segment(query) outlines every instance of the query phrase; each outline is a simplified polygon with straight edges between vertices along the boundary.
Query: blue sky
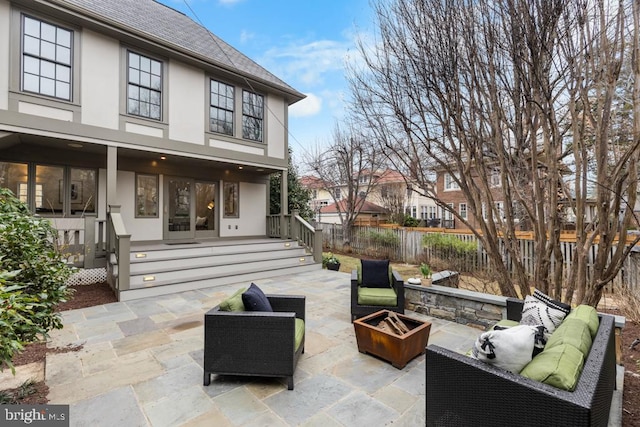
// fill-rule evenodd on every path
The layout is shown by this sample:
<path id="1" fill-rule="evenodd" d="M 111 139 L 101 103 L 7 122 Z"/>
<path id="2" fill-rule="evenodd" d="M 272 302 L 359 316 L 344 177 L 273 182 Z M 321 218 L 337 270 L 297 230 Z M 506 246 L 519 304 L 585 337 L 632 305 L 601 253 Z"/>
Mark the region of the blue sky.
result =
<path id="1" fill-rule="evenodd" d="M 348 96 L 344 73 L 344 67 L 346 59 L 357 56 L 356 41 L 358 34 L 370 33 L 372 13 L 368 0 L 186 0 L 193 13 L 183 0 L 159 0 L 163 3 L 186 14 L 197 22 L 201 22 L 212 32 L 308 97 L 290 108 L 289 127 L 289 143 L 296 158 L 317 144 L 325 145 L 329 142 L 335 121 L 344 117 L 344 100 Z"/>

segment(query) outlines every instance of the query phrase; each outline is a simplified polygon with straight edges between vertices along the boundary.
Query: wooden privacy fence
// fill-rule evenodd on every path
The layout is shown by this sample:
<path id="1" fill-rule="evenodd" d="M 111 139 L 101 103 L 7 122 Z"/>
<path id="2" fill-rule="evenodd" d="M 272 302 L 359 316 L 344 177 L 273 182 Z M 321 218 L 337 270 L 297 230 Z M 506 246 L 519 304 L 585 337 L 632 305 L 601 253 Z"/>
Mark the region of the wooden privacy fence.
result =
<path id="1" fill-rule="evenodd" d="M 460 230 L 425 228 L 385 227 L 354 227 L 349 236 L 345 236 L 341 225 L 320 223 L 315 226 L 322 229 L 324 250 L 350 252 L 361 255 L 375 257 L 385 257 L 397 262 L 416 264 L 426 261 L 431 262 L 435 259 L 443 263 L 448 263 L 445 268 L 465 272 L 471 272 L 481 270 L 490 272 L 492 268 L 487 255 L 475 236 L 471 233 Z M 611 284 L 617 286 L 623 284 L 637 295 L 640 295 L 640 280 L 637 275 L 640 271 L 640 247 L 625 260 L 624 267 Z M 442 234 L 452 236 L 464 242 L 475 244 L 475 251 L 462 253 L 454 248 L 446 249 L 423 246 L 423 236 L 429 234 Z M 533 275 L 535 262 L 534 244 L 529 233 L 520 233 L 518 241 L 522 257 L 521 261 L 527 273 Z M 564 264 L 564 279 L 567 279 L 574 259 L 575 243 L 569 236 L 563 236 L 560 243 Z M 512 262 L 502 241 L 501 243 L 503 257 L 508 268 L 512 268 Z M 598 248 L 595 244 L 589 252 L 589 265 L 591 269 Z"/>

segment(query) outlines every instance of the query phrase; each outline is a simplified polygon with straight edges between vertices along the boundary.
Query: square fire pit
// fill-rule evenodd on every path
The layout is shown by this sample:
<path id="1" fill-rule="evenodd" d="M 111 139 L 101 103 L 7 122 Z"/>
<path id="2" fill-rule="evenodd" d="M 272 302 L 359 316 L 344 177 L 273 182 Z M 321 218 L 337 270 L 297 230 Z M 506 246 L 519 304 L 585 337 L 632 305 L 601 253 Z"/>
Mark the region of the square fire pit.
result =
<path id="1" fill-rule="evenodd" d="M 401 335 L 377 326 L 390 314 L 389 310 L 382 310 L 354 321 L 354 325 L 358 348 L 359 352 L 372 354 L 392 363 L 395 368 L 403 369 L 409 361 L 421 354 L 425 353 L 431 327 L 431 323 L 414 319 L 401 314 L 394 313 L 407 327 L 409 331 Z"/>

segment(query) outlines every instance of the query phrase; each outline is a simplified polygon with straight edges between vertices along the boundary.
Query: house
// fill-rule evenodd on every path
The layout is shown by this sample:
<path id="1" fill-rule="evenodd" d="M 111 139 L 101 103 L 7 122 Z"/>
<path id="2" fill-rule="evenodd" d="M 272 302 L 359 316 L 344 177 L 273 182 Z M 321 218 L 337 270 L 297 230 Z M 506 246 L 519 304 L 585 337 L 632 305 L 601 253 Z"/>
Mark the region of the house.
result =
<path id="1" fill-rule="evenodd" d="M 437 207 L 434 201 L 420 194 L 400 172 L 388 168 L 378 171 L 364 171 L 358 174 L 358 197 L 363 198 L 372 205 L 371 213 L 376 215 L 377 221 L 383 220 L 388 221 L 393 213 L 404 213 L 418 219 L 426 220 L 437 217 Z M 325 212 L 324 207 L 335 204 L 335 200 L 341 200 L 347 195 L 348 189 L 347 184 L 332 186 L 325 183 L 320 178 L 312 176 L 304 176 L 300 178 L 301 186 L 310 190 L 312 195 L 310 203 L 315 212 Z M 315 218 L 320 222 L 330 222 L 326 215 Z"/>
<path id="2" fill-rule="evenodd" d="M 471 211 L 466 197 L 451 171 L 441 169 L 437 171 L 436 188 L 439 200 L 451 209 L 439 208 L 439 218 L 441 218 L 441 226 L 445 228 L 468 230 L 470 228 L 480 229 L 479 220 Z M 505 216 L 505 199 L 502 188 L 500 169 L 496 167 L 490 167 L 487 173 L 488 181 L 492 197 L 494 201 L 496 214 Z M 575 215 L 571 207 L 571 201 L 560 190 L 558 209 L 562 210 L 562 227 L 566 230 L 575 230 Z M 532 227 L 524 208 L 520 207 L 515 202 L 512 207 L 515 216 L 514 220 L 520 231 L 530 231 Z M 585 223 L 590 223 L 595 216 L 595 200 L 587 199 L 586 204 Z M 477 169 L 471 168 L 471 175 L 474 180 L 479 179 Z M 454 216 L 453 210 L 468 222 L 468 226 Z M 489 210 L 483 205 L 482 214 L 485 219 Z"/>
<path id="3" fill-rule="evenodd" d="M 109 273 L 120 296 L 134 287 L 134 262 L 151 256 L 152 249 L 141 244 L 191 243 L 272 237 L 288 213 L 269 218 L 269 176 L 274 173 L 284 174 L 282 196 L 286 200 L 286 177 L 288 162 L 288 107 L 305 96 L 182 13 L 152 0 L 0 0 L 0 185 L 10 188 L 34 211 L 61 227 L 70 221 L 94 221 L 82 232 L 96 235 L 96 241 L 105 241 Z M 138 288 L 154 288 L 161 274 L 149 268 L 139 279 Z M 192 277 L 192 284 L 181 289 L 206 285 Z"/>
<path id="4" fill-rule="evenodd" d="M 365 226 L 370 225 L 376 226 L 386 222 L 388 215 L 388 211 L 383 207 L 368 201 L 359 199 L 356 204 L 362 203 L 360 210 L 355 220 L 355 225 Z M 347 208 L 346 199 L 342 199 L 341 201 L 321 207 L 318 214 L 319 222 L 331 224 L 342 224 L 338 208 L 343 214 Z"/>

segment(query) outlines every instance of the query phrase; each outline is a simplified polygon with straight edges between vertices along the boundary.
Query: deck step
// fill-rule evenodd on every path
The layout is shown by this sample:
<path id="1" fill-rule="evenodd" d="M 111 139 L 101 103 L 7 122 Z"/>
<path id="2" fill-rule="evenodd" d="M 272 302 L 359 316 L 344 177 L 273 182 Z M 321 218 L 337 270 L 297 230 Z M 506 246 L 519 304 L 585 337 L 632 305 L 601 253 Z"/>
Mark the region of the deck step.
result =
<path id="1" fill-rule="evenodd" d="M 130 257 L 130 274 L 129 289 L 119 292 L 120 301 L 154 295 L 162 295 L 182 291 L 293 274 L 321 268 L 321 264 L 314 261 L 312 255 L 294 241 L 263 238 L 265 239 L 248 239 L 233 241 L 217 241 L 189 242 L 173 244 L 147 242 L 143 244 L 132 245 Z"/>
<path id="2" fill-rule="evenodd" d="M 277 269 L 259 272 L 247 273 L 221 277 L 213 277 L 201 280 L 169 284 L 161 286 L 153 286 L 142 288 L 137 288 L 119 292 L 119 301 L 126 301 L 141 298 L 164 295 L 180 292 L 227 285 L 237 283 L 243 283 L 248 286 L 251 282 L 274 277 L 289 276 L 322 269 L 320 264 L 310 264 L 282 269 Z"/>

